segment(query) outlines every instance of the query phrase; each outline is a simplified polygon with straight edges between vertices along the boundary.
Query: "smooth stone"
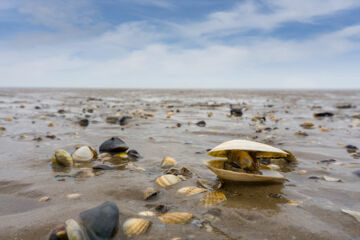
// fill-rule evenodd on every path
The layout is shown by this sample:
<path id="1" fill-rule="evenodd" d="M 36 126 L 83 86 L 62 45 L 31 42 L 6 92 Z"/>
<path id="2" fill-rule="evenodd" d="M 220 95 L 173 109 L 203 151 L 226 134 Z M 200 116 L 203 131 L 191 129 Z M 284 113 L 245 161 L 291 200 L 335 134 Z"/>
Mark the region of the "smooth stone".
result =
<path id="1" fill-rule="evenodd" d="M 87 119 L 81 119 L 79 122 L 80 126 L 81 126 L 85 127 L 89 125 L 89 120 Z"/>
<path id="2" fill-rule="evenodd" d="M 202 121 L 197 122 L 196 125 L 200 127 L 205 127 L 206 126 L 206 122 L 202 120 Z"/>
<path id="3" fill-rule="evenodd" d="M 107 140 L 103 143 L 101 145 L 99 149 L 100 154 L 101 153 L 105 152 L 114 153 L 118 153 L 125 152 L 129 148 L 125 142 L 119 138 L 117 137 L 112 137 L 112 138 Z"/>
<path id="4" fill-rule="evenodd" d="M 104 164 L 99 164 L 92 167 L 94 170 L 115 170 L 115 168 L 109 166 Z"/>
<path id="5" fill-rule="evenodd" d="M 233 116 L 241 117 L 243 114 L 242 109 L 238 108 L 232 108 L 230 111 L 230 115 Z"/>
<path id="6" fill-rule="evenodd" d="M 128 157 L 131 159 L 135 160 L 143 158 L 136 150 L 132 149 L 133 150 L 129 150 L 127 153 Z"/>
<path id="7" fill-rule="evenodd" d="M 88 234 L 90 240 L 103 240 L 110 239 L 116 232 L 119 222 L 119 210 L 116 204 L 108 201 L 96 207 L 83 212 L 79 216 Z"/>
<path id="8" fill-rule="evenodd" d="M 119 118 L 114 116 L 110 116 L 106 118 L 106 122 L 112 124 L 118 123 L 116 122 L 119 121 Z"/>
<path id="9" fill-rule="evenodd" d="M 119 120 L 119 124 L 122 126 L 127 125 L 130 121 L 132 118 L 133 117 L 128 116 L 124 116 Z"/>
<path id="10" fill-rule="evenodd" d="M 328 117 L 332 117 L 334 114 L 330 112 L 321 112 L 317 113 L 314 113 L 314 117 L 319 118 Z"/>

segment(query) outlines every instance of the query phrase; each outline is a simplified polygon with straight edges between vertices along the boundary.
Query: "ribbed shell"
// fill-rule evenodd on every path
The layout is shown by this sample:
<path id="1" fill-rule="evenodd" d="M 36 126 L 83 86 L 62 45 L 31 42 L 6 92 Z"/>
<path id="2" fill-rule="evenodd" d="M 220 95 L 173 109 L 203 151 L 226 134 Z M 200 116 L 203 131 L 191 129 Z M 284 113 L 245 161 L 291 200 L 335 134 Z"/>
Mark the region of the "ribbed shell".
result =
<path id="1" fill-rule="evenodd" d="M 233 140 L 222 143 L 214 148 L 208 153 L 210 156 L 219 157 L 227 157 L 227 155 L 226 151 L 237 150 L 245 151 L 260 152 L 276 153 L 280 154 L 285 157 L 287 153 L 280 149 L 264 144 L 252 141 L 246 140 Z"/>
<path id="2" fill-rule="evenodd" d="M 184 187 L 179 189 L 177 192 L 181 194 L 183 194 L 187 196 L 189 196 L 201 193 L 207 191 L 205 188 L 195 187 L 197 186 L 187 186 L 189 187 Z"/>
<path id="3" fill-rule="evenodd" d="M 161 163 L 161 167 L 163 168 L 172 167 L 176 165 L 177 163 L 175 159 L 170 157 L 164 157 Z"/>
<path id="4" fill-rule="evenodd" d="M 159 220 L 164 223 L 167 224 L 185 224 L 194 216 L 190 213 L 184 212 L 173 212 L 171 213 L 166 213 L 160 216 L 159 215 Z"/>
<path id="5" fill-rule="evenodd" d="M 215 191 L 214 192 L 210 192 L 205 195 L 201 200 L 203 206 L 206 207 L 210 207 L 217 204 L 227 200 L 226 196 L 221 192 Z"/>
<path id="6" fill-rule="evenodd" d="M 139 218 L 131 218 L 127 220 L 126 220 L 123 225 L 123 229 L 125 234 L 130 237 L 131 236 L 138 235 L 146 232 L 149 227 L 151 224 L 152 223 L 148 220 Z"/>
<path id="7" fill-rule="evenodd" d="M 171 174 L 167 174 L 162 176 L 156 179 L 156 183 L 162 187 L 165 187 L 173 185 L 180 182 L 182 180 L 179 177 Z"/>

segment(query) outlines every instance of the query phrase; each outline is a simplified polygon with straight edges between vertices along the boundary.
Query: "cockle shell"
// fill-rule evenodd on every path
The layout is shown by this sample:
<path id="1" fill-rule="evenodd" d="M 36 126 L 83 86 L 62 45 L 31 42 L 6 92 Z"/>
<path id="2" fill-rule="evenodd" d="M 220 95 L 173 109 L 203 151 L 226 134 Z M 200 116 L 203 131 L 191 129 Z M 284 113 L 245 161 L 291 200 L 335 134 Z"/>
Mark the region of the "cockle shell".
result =
<path id="1" fill-rule="evenodd" d="M 151 187 L 150 187 L 146 189 L 145 188 L 144 195 L 144 200 L 147 200 L 156 196 L 159 192 L 159 191 Z"/>
<path id="2" fill-rule="evenodd" d="M 173 185 L 180 182 L 182 180 L 179 177 L 171 174 L 167 174 L 162 176 L 161 176 L 156 179 L 156 183 L 162 187 L 165 187 Z"/>
<path id="3" fill-rule="evenodd" d="M 73 160 L 76 161 L 90 161 L 97 158 L 97 152 L 90 146 L 82 146 L 78 148 L 77 148 L 73 154 L 72 155 Z"/>
<path id="4" fill-rule="evenodd" d="M 264 144 L 252 141 L 246 140 L 232 140 L 223 143 L 219 145 L 214 148 L 208 153 L 210 156 L 217 157 L 227 157 L 227 151 L 239 150 L 240 151 L 261 152 L 272 153 L 276 153 L 280 156 L 284 157 L 288 156 L 286 152 L 280 149 Z"/>
<path id="5" fill-rule="evenodd" d="M 142 211 L 137 214 L 141 216 L 152 217 L 156 215 L 154 212 L 150 211 Z"/>
<path id="6" fill-rule="evenodd" d="M 127 220 L 126 220 L 123 225 L 123 229 L 125 234 L 130 237 L 130 236 L 139 235 L 146 232 L 149 227 L 151 224 L 152 223 L 148 220 L 139 218 L 131 218 Z"/>
<path id="7" fill-rule="evenodd" d="M 73 219 L 70 219 L 65 222 L 67 235 L 68 235 L 69 240 L 85 240 L 88 238 L 86 238 L 84 233 L 79 224 Z"/>
<path id="8" fill-rule="evenodd" d="M 177 163 L 175 159 L 170 157 L 164 157 L 161 163 L 161 167 L 164 168 L 172 167 L 176 165 Z"/>
<path id="9" fill-rule="evenodd" d="M 170 213 L 167 213 L 163 214 L 158 217 L 160 221 L 166 224 L 185 224 L 194 216 L 190 213 L 184 212 L 174 212 Z"/>
<path id="10" fill-rule="evenodd" d="M 227 159 L 222 159 L 218 160 L 213 160 L 205 161 L 205 165 L 213 172 L 219 177 L 223 179 L 232 181 L 249 182 L 256 182 L 277 181 L 281 181 L 285 180 L 285 177 L 277 171 L 261 169 L 260 172 L 261 170 L 262 175 L 258 174 L 251 174 L 242 172 L 238 172 L 227 170 L 224 169 L 224 163 L 227 162 Z"/>
<path id="11" fill-rule="evenodd" d="M 189 187 L 184 187 L 179 189 L 177 192 L 181 194 L 183 194 L 187 196 L 189 196 L 201 193 L 207 191 L 205 188 L 195 187 L 197 186 L 187 186 Z"/>
<path id="12" fill-rule="evenodd" d="M 222 192 L 214 191 L 215 192 L 210 192 L 205 195 L 201 200 L 202 204 L 201 205 L 205 207 L 210 207 L 212 206 L 220 203 L 227 200 L 226 196 Z"/>

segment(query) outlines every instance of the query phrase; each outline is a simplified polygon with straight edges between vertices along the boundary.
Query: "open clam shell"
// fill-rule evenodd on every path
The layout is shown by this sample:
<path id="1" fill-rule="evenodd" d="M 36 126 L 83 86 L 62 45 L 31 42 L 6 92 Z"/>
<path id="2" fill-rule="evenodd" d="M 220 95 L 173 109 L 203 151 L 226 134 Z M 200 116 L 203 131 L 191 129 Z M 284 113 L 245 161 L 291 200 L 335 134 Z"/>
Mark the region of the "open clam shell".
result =
<path id="1" fill-rule="evenodd" d="M 258 152 L 275 153 L 279 156 L 284 157 L 288 156 L 286 152 L 280 149 L 273 147 L 269 145 L 247 140 L 233 140 L 222 143 L 214 148 L 208 153 L 210 156 L 219 157 L 227 157 L 227 151 L 239 150 L 240 151 Z"/>
<path id="2" fill-rule="evenodd" d="M 252 174 L 227 170 L 224 169 L 224 163 L 228 160 L 226 159 L 217 159 L 215 160 L 209 160 L 204 162 L 206 166 L 220 178 L 227 180 L 233 181 L 246 182 L 257 182 L 278 181 L 282 181 L 286 179 L 283 175 L 276 171 L 262 169 L 260 170 L 262 174 L 263 175 L 257 174 Z"/>
<path id="3" fill-rule="evenodd" d="M 97 153 L 92 147 L 88 146 L 80 146 L 82 147 L 77 148 L 73 154 L 72 155 L 73 160 L 78 161 L 90 161 L 97 158 Z"/>
<path id="4" fill-rule="evenodd" d="M 123 225 L 123 229 L 125 234 L 130 237 L 130 236 L 139 235 L 146 232 L 149 227 L 151 224 L 152 223 L 148 220 L 139 218 L 131 218 L 127 220 L 126 220 Z"/>
<path id="5" fill-rule="evenodd" d="M 218 191 L 214 191 L 206 194 L 201 200 L 201 205 L 205 207 L 210 207 L 214 205 L 218 204 L 227 200 L 227 199 L 224 193 Z"/>
<path id="6" fill-rule="evenodd" d="M 190 196 L 194 195 L 204 192 L 208 191 L 204 188 L 202 188 L 194 186 L 187 186 L 189 187 L 184 187 L 179 189 L 177 192 L 180 194 L 182 194 L 186 196 Z"/>
<path id="7" fill-rule="evenodd" d="M 190 213 L 184 212 L 173 212 L 171 213 L 165 213 L 158 217 L 160 221 L 166 224 L 185 224 L 190 221 L 190 219 L 194 216 Z"/>

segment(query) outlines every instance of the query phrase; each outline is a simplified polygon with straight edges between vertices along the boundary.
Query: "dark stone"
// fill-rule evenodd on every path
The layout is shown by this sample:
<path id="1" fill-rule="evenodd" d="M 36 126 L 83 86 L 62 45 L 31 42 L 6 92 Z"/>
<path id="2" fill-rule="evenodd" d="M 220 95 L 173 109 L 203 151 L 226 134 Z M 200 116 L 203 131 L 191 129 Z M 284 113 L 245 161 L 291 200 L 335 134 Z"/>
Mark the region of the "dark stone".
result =
<path id="1" fill-rule="evenodd" d="M 119 124 L 122 126 L 127 125 L 130 121 L 132 118 L 133 117 L 128 116 L 124 116 L 119 120 Z"/>
<path id="2" fill-rule="evenodd" d="M 106 118 L 106 122 L 112 124 L 116 124 L 119 120 L 119 118 L 114 116 L 110 116 Z"/>
<path id="3" fill-rule="evenodd" d="M 177 123 L 176 125 L 177 127 L 181 127 L 182 126 L 181 123 Z"/>
<path id="4" fill-rule="evenodd" d="M 230 111 L 231 116 L 241 117 L 243 114 L 242 109 L 238 108 L 232 108 Z"/>
<path id="5" fill-rule="evenodd" d="M 340 104 L 335 107 L 339 109 L 345 109 L 354 108 L 356 107 L 351 104 Z"/>
<path id="6" fill-rule="evenodd" d="M 321 112 L 317 113 L 314 113 L 314 117 L 319 118 L 328 117 L 332 117 L 334 114 L 330 112 Z"/>
<path id="7" fill-rule="evenodd" d="M 35 110 L 36 109 L 38 110 L 42 108 L 39 106 L 35 106 Z"/>
<path id="8" fill-rule="evenodd" d="M 355 146 L 353 145 L 352 145 L 347 145 L 344 147 L 348 150 L 352 150 L 355 151 L 359 149 Z"/>
<path id="9" fill-rule="evenodd" d="M 322 160 L 319 162 L 324 163 L 333 163 L 337 161 L 334 159 L 329 159 L 327 160 Z"/>
<path id="10" fill-rule="evenodd" d="M 309 179 L 320 179 L 320 177 L 316 176 L 310 176 Z"/>
<path id="11" fill-rule="evenodd" d="M 202 120 L 196 123 L 196 125 L 200 127 L 205 127 L 206 126 L 206 122 Z"/>
<path id="12" fill-rule="evenodd" d="M 97 164 L 99 165 L 94 165 L 92 168 L 95 170 L 115 170 L 115 168 L 109 166 L 104 164 Z"/>
<path id="13" fill-rule="evenodd" d="M 59 114 L 64 114 L 65 112 L 65 110 L 63 109 L 61 109 L 59 110 L 58 111 Z"/>
<path id="14" fill-rule="evenodd" d="M 39 141 L 37 142 L 42 141 L 42 138 L 40 137 L 35 137 L 34 136 L 33 141 Z"/>
<path id="15" fill-rule="evenodd" d="M 360 177 L 360 170 L 357 170 L 352 173 L 354 174 L 359 177 Z"/>
<path id="16" fill-rule="evenodd" d="M 165 212 L 169 211 L 169 209 L 166 205 L 162 205 L 162 204 L 157 206 L 156 205 L 155 210 L 161 213 L 167 213 Z"/>
<path id="17" fill-rule="evenodd" d="M 87 119 L 81 119 L 79 122 L 80 126 L 81 126 L 85 127 L 89 125 L 89 120 Z"/>
<path id="18" fill-rule="evenodd" d="M 136 150 L 132 149 L 133 150 L 129 150 L 127 153 L 128 157 L 133 160 L 135 160 L 143 158 Z"/>
<path id="19" fill-rule="evenodd" d="M 282 198 L 282 195 L 277 193 L 271 193 L 270 192 L 269 197 L 274 198 L 278 198 L 276 199 Z"/>
<path id="20" fill-rule="evenodd" d="M 109 239 L 114 236 L 117 230 L 119 221 L 119 212 L 118 208 L 116 204 L 112 202 L 106 202 L 96 207 L 80 213 L 79 217 L 82 221 L 82 223 L 85 228 L 90 240 L 104 240 Z"/>
<path id="21" fill-rule="evenodd" d="M 125 152 L 129 148 L 125 142 L 119 138 L 117 137 L 112 137 L 112 138 L 107 140 L 103 143 L 101 145 L 99 149 L 100 154 L 101 153 L 105 152 L 114 153 L 118 153 Z"/>

